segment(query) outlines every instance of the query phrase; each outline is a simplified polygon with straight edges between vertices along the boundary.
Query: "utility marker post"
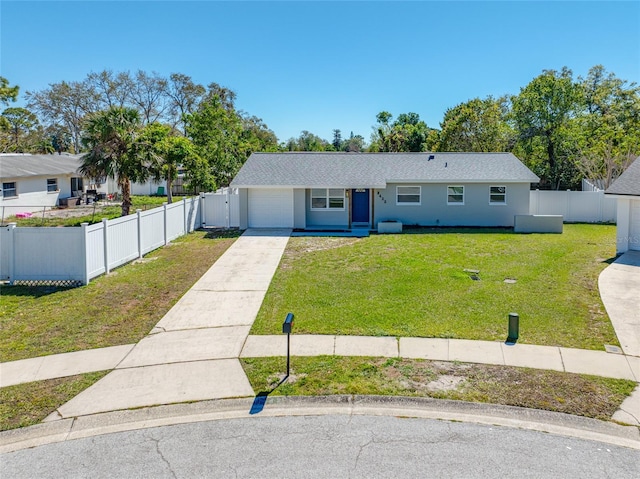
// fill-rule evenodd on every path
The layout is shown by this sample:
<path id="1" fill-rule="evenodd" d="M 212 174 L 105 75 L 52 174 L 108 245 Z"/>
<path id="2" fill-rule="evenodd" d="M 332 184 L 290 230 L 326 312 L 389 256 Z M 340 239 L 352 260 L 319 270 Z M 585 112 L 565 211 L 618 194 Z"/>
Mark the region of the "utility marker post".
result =
<path id="1" fill-rule="evenodd" d="M 292 329 L 294 317 L 294 313 L 288 313 L 284 321 L 282 326 L 282 330 L 283 334 L 287 334 L 287 370 L 285 378 L 289 376 L 290 372 L 290 337 Z"/>

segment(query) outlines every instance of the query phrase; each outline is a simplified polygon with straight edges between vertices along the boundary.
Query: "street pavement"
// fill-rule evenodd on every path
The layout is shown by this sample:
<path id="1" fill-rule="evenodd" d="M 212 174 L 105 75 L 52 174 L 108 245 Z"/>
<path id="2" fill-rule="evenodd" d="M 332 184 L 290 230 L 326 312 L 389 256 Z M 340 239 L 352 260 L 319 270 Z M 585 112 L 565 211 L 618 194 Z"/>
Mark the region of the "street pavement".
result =
<path id="1" fill-rule="evenodd" d="M 387 478 L 391 477 L 486 478 L 568 477 L 583 478 L 615 477 L 619 479 L 637 478 L 639 450 L 585 439 L 561 436 L 491 424 L 475 424 L 419 418 L 367 415 L 300 416 L 240 418 L 198 422 L 135 430 L 79 439 L 3 454 L 0 469 L 4 478 L 126 478 L 225 477 L 248 478 Z"/>

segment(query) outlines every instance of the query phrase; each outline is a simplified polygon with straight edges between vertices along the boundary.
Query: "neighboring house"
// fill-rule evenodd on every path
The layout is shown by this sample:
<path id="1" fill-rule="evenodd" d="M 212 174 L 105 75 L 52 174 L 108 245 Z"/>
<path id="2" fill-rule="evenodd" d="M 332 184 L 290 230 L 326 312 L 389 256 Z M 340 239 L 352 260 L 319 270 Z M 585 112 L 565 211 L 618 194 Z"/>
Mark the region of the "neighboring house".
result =
<path id="1" fill-rule="evenodd" d="M 2 189 L 0 199 L 1 213 L 3 218 L 22 212 L 33 212 L 41 209 L 45 206 L 57 206 L 60 199 L 68 198 L 82 192 L 85 185 L 82 176 L 77 171 L 80 164 L 79 159 L 81 155 L 59 154 L 44 154 L 40 155 L 26 154 L 0 154 L 0 178 Z"/>
<path id="2" fill-rule="evenodd" d="M 23 212 L 35 212 L 47 207 L 59 206 L 62 200 L 72 197 L 80 197 L 90 188 L 95 188 L 97 192 L 109 195 L 118 192 L 116 180 L 110 179 L 103 183 L 95 185 L 94 180 L 82 177 L 78 170 L 82 163 L 82 154 L 75 155 L 64 153 L 60 154 L 0 154 L 0 180 L 2 188 L 0 195 L 0 217 L 5 218 Z M 131 190 L 133 195 L 148 195 L 157 194 L 160 186 L 162 194 L 165 194 L 166 181 L 156 182 L 150 180 L 142 184 L 132 183 Z"/>
<path id="3" fill-rule="evenodd" d="M 640 250 L 640 157 L 638 157 L 613 183 L 605 192 L 605 195 L 610 196 L 617 199 L 617 253 L 623 253 L 629 250 Z"/>
<path id="4" fill-rule="evenodd" d="M 231 183 L 231 187 L 239 189 L 240 229 L 279 227 L 302 229 L 324 229 L 363 227 L 377 229 L 379 221 L 397 221 L 407 225 L 440 226 L 514 226 L 514 215 L 529 215 L 530 185 L 540 179 L 511 153 L 341 153 L 288 152 L 284 153 L 253 153 Z"/>
<path id="5" fill-rule="evenodd" d="M 161 180 L 160 182 L 156 182 L 150 179 L 143 183 L 131 183 L 131 195 L 154 195 L 158 194 L 162 195 L 166 195 L 166 180 Z M 107 195 L 119 192 L 119 188 L 115 179 L 107 178 L 105 182 L 100 185 L 97 189 L 98 192 Z"/>

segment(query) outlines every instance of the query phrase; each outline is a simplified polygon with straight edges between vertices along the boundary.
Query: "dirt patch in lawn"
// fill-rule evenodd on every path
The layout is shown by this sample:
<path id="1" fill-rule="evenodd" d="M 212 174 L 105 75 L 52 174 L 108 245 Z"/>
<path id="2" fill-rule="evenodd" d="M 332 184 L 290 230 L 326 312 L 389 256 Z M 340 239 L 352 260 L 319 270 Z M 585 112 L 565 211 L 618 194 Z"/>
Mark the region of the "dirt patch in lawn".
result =
<path id="1" fill-rule="evenodd" d="M 367 358 L 322 356 L 313 358 L 293 357 L 291 363 L 291 381 L 287 381 L 275 388 L 273 395 L 319 395 L 352 394 L 425 397 L 517 406 L 553 411 L 607 420 L 611 418 L 622 402 L 635 389 L 636 383 L 630 381 L 552 371 L 489 365 L 391 358 Z M 286 370 L 286 358 L 253 358 L 241 360 L 255 392 L 272 390 L 284 376 L 282 372 Z"/>
<path id="2" fill-rule="evenodd" d="M 331 250 L 351 245 L 361 241 L 361 238 L 345 237 L 294 237 L 290 239 L 282 259 L 281 267 L 285 268 L 288 267 L 288 262 L 295 260 L 302 257 L 308 253 L 320 251 Z"/>

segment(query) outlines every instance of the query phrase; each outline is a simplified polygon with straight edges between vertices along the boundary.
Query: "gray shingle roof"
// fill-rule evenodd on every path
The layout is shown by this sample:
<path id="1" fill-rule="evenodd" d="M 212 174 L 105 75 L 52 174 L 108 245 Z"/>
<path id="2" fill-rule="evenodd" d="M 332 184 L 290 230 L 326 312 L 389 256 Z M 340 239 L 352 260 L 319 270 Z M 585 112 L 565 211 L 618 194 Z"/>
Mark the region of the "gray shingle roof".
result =
<path id="1" fill-rule="evenodd" d="M 301 188 L 316 187 L 355 188 L 361 187 L 384 188 L 388 183 L 417 182 L 459 182 L 463 183 L 478 182 L 538 182 L 539 178 L 511 153 L 344 153 L 287 152 L 283 153 L 256 153 L 252 154 L 231 183 L 231 187 L 297 187 Z"/>
<path id="2" fill-rule="evenodd" d="M 612 184 L 604 193 L 608 194 L 627 195 L 640 196 L 640 157 L 638 157 Z"/>
<path id="3" fill-rule="evenodd" d="M 16 178 L 34 176 L 56 175 L 63 174 L 76 174 L 77 170 L 81 163 L 80 159 L 82 155 L 75 155 L 65 154 L 59 155 L 55 154 L 51 155 L 43 154 L 36 155 L 28 154 L 2 154 L 0 157 L 0 178 Z"/>

